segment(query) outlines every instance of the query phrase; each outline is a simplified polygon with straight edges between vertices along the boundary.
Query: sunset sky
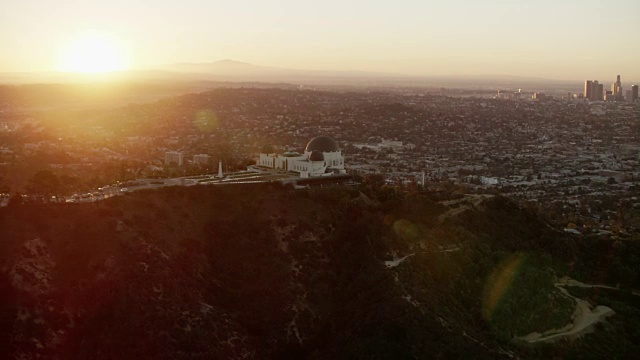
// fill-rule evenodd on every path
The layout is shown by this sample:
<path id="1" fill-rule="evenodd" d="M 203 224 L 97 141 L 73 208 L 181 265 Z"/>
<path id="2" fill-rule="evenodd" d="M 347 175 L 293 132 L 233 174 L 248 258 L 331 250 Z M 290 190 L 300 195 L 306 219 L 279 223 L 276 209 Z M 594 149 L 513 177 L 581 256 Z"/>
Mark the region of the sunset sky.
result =
<path id="1" fill-rule="evenodd" d="M 505 74 L 571 80 L 591 78 L 612 81 L 618 73 L 625 79 L 640 80 L 640 0 L 593 1 L 541 0 L 446 1 L 417 0 L 413 1 L 337 0 L 312 1 L 300 0 L 265 1 L 131 0 L 98 1 L 94 0 L 3 0 L 0 15 L 0 72 L 57 71 L 92 71 L 92 62 L 102 62 L 100 69 L 146 68 L 177 62 L 210 62 L 226 58 L 260 65 L 307 69 L 362 70 L 421 75 L 486 75 Z"/>

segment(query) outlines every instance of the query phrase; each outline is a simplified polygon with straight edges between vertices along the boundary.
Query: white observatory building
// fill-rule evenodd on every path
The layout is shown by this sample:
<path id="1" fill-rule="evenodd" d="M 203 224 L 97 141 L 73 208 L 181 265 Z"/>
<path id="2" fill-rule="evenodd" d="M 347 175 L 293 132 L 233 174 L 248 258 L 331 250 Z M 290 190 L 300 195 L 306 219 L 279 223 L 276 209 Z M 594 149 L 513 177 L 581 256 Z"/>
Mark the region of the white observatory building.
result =
<path id="1" fill-rule="evenodd" d="M 263 147 L 256 165 L 262 168 L 272 169 L 276 171 L 298 173 L 301 178 L 320 177 L 329 176 L 346 173 L 344 166 L 344 158 L 335 140 L 327 136 L 319 136 L 312 139 L 307 145 L 303 154 L 289 151 L 282 154 L 276 154 L 273 146 L 267 145 Z"/>

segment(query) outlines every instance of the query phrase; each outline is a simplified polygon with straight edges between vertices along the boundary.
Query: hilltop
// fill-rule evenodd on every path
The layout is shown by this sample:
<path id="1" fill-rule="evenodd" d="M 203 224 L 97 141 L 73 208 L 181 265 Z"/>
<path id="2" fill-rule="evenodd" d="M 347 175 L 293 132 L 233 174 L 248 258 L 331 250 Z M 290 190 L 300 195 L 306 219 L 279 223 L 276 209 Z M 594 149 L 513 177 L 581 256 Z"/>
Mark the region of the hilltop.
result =
<path id="1" fill-rule="evenodd" d="M 366 182 L 358 188 L 315 188 L 299 191 L 277 185 L 180 187 L 138 192 L 92 204 L 23 205 L 0 209 L 0 225 L 3 235 L 0 245 L 0 288 L 3 294 L 0 312 L 0 355 L 22 358 L 282 358 L 376 358 L 380 359 L 439 358 L 519 358 L 637 356 L 640 315 L 636 298 L 624 288 L 638 288 L 638 243 L 614 243 L 604 239 L 590 240 L 556 232 L 535 215 L 500 197 L 470 197 L 459 194 L 381 187 Z M 594 333 L 549 344 L 529 344 L 519 338 L 567 326 L 575 315 L 576 302 L 571 296 L 584 300 L 583 307 L 607 306 L 616 313 L 588 330 Z M 608 283 L 613 289 L 574 289 L 567 279 L 561 290 L 553 284 L 566 275 L 586 283 Z"/>

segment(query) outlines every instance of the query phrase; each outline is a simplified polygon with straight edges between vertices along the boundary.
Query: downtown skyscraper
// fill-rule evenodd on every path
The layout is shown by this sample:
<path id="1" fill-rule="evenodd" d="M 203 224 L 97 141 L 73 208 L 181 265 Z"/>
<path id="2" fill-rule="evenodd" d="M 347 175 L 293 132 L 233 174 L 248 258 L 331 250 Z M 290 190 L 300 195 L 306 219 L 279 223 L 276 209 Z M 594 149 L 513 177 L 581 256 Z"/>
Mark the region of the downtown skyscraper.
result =
<path id="1" fill-rule="evenodd" d="M 591 101 L 621 101 L 625 98 L 622 86 L 621 80 L 621 76 L 617 74 L 617 79 L 611 86 L 611 90 L 606 90 L 606 98 L 603 84 L 601 84 L 596 80 L 586 80 L 584 87 L 584 98 L 588 99 Z"/>
<path id="2" fill-rule="evenodd" d="M 621 82 L 620 75 L 617 75 L 617 81 L 613 83 L 611 87 L 611 91 L 616 101 L 619 101 L 623 99 L 623 94 Z"/>
<path id="3" fill-rule="evenodd" d="M 584 97 L 592 101 L 604 101 L 604 89 L 603 84 L 599 84 L 598 80 L 586 80 L 585 83 Z"/>

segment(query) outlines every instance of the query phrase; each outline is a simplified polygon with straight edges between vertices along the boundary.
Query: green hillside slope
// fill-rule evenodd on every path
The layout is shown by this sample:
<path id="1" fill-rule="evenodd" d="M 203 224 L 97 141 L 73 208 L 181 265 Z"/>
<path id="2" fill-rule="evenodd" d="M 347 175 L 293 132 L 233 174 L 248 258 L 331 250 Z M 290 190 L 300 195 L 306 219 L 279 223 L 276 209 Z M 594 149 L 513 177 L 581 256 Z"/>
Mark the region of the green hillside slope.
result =
<path id="1" fill-rule="evenodd" d="M 579 357 L 587 347 L 592 355 L 606 352 L 621 357 L 636 355 L 638 347 L 620 336 L 624 327 L 638 328 L 639 310 L 633 302 L 589 296 L 591 303 L 623 308 L 625 318 L 614 315 L 582 338 L 547 344 L 527 344 L 517 338 L 571 324 L 576 303 L 553 284 L 560 276 L 581 276 L 582 281 L 598 280 L 597 271 L 581 263 L 582 256 L 599 263 L 607 261 L 586 250 L 580 241 L 546 227 L 537 217 L 500 198 L 463 199 L 458 195 L 415 191 L 407 193 L 389 187 L 323 188 L 296 191 L 273 185 L 248 186 L 199 186 L 134 193 L 92 204 L 14 206 L 0 210 L 0 292 L 0 355 L 21 358 L 207 358 L 409 359 L 420 358 L 516 358 Z M 610 264 L 638 249 L 631 244 L 617 245 L 625 251 L 608 253 Z M 588 343 L 589 337 L 598 338 L 599 344 Z M 637 278 L 625 280 L 631 288 Z"/>

